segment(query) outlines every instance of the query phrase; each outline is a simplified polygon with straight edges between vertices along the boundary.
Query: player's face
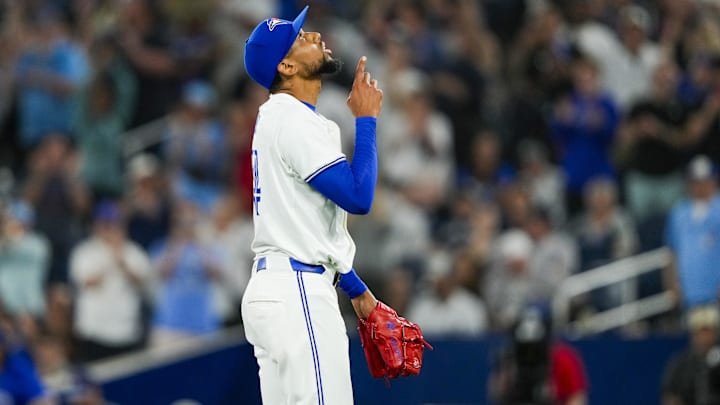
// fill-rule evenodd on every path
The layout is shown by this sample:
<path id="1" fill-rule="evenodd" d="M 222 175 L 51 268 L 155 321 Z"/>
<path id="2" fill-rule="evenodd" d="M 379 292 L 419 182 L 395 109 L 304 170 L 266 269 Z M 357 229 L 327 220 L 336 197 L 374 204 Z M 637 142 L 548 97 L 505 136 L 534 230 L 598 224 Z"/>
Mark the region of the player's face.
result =
<path id="1" fill-rule="evenodd" d="M 299 65 L 298 74 L 302 77 L 308 79 L 314 79 L 323 74 L 330 74 L 338 72 L 342 65 L 340 61 L 333 58 L 331 50 L 325 47 L 325 43 L 322 39 L 321 34 L 317 32 L 306 32 L 301 30 L 286 58 L 296 61 Z"/>

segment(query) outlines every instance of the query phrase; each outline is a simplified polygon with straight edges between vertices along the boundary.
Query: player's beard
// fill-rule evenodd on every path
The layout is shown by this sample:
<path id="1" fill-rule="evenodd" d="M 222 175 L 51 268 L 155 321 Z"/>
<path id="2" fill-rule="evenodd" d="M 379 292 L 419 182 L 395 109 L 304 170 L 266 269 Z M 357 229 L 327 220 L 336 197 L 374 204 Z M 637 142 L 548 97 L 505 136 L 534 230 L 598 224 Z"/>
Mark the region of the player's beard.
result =
<path id="1" fill-rule="evenodd" d="M 324 75 L 332 75 L 338 73 L 342 69 L 343 63 L 341 60 L 333 58 L 327 55 L 324 55 L 323 59 L 320 63 L 311 65 L 307 65 L 306 79 L 320 79 Z"/>

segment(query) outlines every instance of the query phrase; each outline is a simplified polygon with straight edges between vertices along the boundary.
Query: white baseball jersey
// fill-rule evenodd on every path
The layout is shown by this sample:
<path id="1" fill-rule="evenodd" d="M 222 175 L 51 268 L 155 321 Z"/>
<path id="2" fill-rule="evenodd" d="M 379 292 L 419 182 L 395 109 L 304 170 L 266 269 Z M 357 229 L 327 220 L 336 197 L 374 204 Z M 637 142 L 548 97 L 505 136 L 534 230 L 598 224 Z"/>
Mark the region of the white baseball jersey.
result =
<path id="1" fill-rule="evenodd" d="M 270 99 L 260 107 L 254 134 L 252 154 L 254 185 L 254 218 L 255 236 L 252 246 L 256 258 L 276 254 L 282 254 L 308 264 L 321 264 L 345 274 L 351 269 L 355 251 L 355 245 L 347 230 L 347 213 L 333 202 L 311 187 L 308 182 L 323 170 L 347 158 L 341 151 L 341 140 L 339 127 L 332 121 L 315 112 L 291 95 L 279 93 L 270 95 Z"/>

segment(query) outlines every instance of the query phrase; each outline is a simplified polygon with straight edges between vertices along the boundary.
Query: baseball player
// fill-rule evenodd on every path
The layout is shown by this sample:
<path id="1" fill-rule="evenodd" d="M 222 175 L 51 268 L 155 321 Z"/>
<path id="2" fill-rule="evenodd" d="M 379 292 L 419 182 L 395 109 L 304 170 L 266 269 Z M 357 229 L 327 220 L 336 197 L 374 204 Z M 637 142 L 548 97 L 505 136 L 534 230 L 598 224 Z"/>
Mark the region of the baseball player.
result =
<path id="1" fill-rule="evenodd" d="M 293 21 L 271 18 L 259 23 L 245 43 L 245 66 L 250 77 L 271 92 L 269 99 L 260 107 L 252 147 L 255 237 L 252 246 L 255 256 L 252 275 L 243 298 L 242 313 L 247 340 L 252 344 L 259 367 L 261 393 L 264 404 L 324 404 L 341 405 L 353 403 L 348 348 L 348 338 L 338 306 L 335 284 L 349 296 L 359 319 L 366 318 L 379 303 L 352 269 L 355 247 L 346 227 L 347 213 L 366 214 L 370 210 L 377 178 L 376 119 L 381 110 L 383 94 L 365 68 L 367 59 L 362 57 L 357 66 L 353 85 L 347 103 L 356 120 L 356 138 L 353 158 L 350 164 L 342 152 L 339 127 L 315 110 L 323 75 L 339 71 L 341 64 L 325 46 L 320 33 L 301 30 L 308 6 Z"/>

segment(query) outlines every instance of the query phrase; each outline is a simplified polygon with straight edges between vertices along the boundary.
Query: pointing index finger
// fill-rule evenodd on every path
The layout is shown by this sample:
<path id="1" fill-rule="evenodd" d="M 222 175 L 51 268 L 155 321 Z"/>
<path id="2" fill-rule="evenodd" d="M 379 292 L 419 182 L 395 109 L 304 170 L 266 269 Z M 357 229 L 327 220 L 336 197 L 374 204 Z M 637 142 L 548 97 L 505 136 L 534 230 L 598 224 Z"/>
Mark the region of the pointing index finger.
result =
<path id="1" fill-rule="evenodd" d="M 367 57 L 363 55 L 360 59 L 356 69 L 355 76 L 355 80 L 358 81 L 362 80 L 364 74 L 366 62 L 367 62 Z"/>

